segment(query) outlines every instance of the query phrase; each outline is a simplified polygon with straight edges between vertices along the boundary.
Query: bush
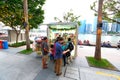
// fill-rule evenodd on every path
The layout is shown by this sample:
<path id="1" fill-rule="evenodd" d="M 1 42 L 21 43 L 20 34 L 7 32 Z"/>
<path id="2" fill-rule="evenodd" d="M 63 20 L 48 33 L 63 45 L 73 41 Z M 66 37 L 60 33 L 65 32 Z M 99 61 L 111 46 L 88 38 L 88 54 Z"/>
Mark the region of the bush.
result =
<path id="1" fill-rule="evenodd" d="M 10 47 L 18 47 L 26 45 L 26 41 L 22 41 L 24 42 L 12 43 L 14 44 L 9 44 Z M 31 40 L 30 43 L 33 43 Z"/>

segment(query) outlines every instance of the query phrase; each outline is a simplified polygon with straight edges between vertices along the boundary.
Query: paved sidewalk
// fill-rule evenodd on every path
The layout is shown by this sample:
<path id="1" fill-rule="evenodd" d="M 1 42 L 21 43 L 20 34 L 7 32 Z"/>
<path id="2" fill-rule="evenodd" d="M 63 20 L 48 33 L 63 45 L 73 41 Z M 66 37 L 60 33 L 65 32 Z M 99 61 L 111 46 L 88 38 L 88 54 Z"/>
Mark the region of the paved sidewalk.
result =
<path id="1" fill-rule="evenodd" d="M 26 46 L 21 46 L 23 47 L 16 48 L 10 47 L 7 49 L 0 49 L 0 52 L 2 52 L 10 54 L 15 54 L 25 49 Z"/>
<path id="2" fill-rule="evenodd" d="M 71 64 L 66 66 L 67 67 L 63 67 L 63 71 L 62 72 L 63 74 L 61 76 L 57 77 L 53 71 L 54 71 L 53 68 L 53 64 L 51 63 L 49 63 L 49 68 L 44 70 L 41 70 L 35 78 L 34 80 L 120 80 L 120 72 L 116 71 L 109 70 L 96 68 L 90 67 L 81 67 L 76 64 L 74 62 L 72 63 Z"/>
<path id="3" fill-rule="evenodd" d="M 40 65 L 41 61 L 40 58 L 32 57 L 28 55 L 25 55 L 17 53 L 18 52 L 25 49 L 25 46 L 17 48 L 12 48 L 12 47 L 8 49 L 0 49 L 0 80 L 33 80 L 37 74 L 38 74 L 41 69 L 40 67 L 41 63 Z"/>
<path id="4" fill-rule="evenodd" d="M 111 63 L 118 69 L 120 70 L 120 49 L 118 50 L 115 48 L 108 48 L 102 47 L 101 50 L 101 57 L 106 59 Z M 94 56 L 95 51 L 95 47 L 93 46 L 78 46 L 78 59 L 80 59 L 76 61 L 80 61 L 76 63 L 83 67 L 89 67 L 85 57 L 88 56 Z"/>
<path id="5" fill-rule="evenodd" d="M 78 46 L 78 56 L 71 64 L 66 66 L 67 67 L 63 67 L 62 72 L 63 74 L 61 76 L 57 77 L 53 71 L 54 71 L 53 69 L 54 63 L 50 62 L 49 61 L 48 69 L 43 70 L 41 67 L 41 58 L 36 55 L 36 53 L 32 53 L 31 55 L 25 55 L 16 53 L 24 49 L 26 47 L 14 48 L 10 48 L 6 50 L 4 50 L 0 49 L 0 80 L 120 80 L 120 72 L 118 71 L 114 71 L 110 70 L 102 69 L 97 68 L 89 67 L 87 62 L 85 58 L 85 56 L 94 56 L 94 49 L 96 48 L 87 46 L 81 46 L 83 47 Z M 102 48 L 102 57 L 107 59 L 116 67 L 120 70 L 120 50 L 119 50 L 112 48 Z"/>
<path id="6" fill-rule="evenodd" d="M 85 58 L 87 56 L 94 56 L 94 51 L 95 47 L 85 46 L 78 46 L 78 57 L 69 65 L 66 66 L 68 67 L 63 67 L 63 72 L 62 70 L 63 74 L 59 77 L 56 77 L 54 72 L 53 67 L 54 66 L 53 63 L 51 63 L 49 64 L 49 68 L 45 70 L 40 71 L 39 73 L 34 80 L 120 80 L 120 73 L 119 71 L 115 71 L 103 69 L 90 67 L 89 66 Z M 119 66 L 120 62 L 119 63 L 120 59 L 120 56 L 119 51 L 114 48 L 102 48 L 102 57 L 107 59 L 116 67 L 120 70 Z"/>

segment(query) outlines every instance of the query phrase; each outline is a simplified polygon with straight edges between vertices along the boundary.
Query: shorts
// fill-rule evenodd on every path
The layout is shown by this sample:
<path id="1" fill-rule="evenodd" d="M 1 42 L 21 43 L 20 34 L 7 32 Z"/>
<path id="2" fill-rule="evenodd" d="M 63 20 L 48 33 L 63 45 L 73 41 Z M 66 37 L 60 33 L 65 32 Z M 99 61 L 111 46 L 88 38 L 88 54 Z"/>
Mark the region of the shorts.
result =
<path id="1" fill-rule="evenodd" d="M 44 55 L 42 56 L 44 59 L 48 59 L 48 55 Z"/>

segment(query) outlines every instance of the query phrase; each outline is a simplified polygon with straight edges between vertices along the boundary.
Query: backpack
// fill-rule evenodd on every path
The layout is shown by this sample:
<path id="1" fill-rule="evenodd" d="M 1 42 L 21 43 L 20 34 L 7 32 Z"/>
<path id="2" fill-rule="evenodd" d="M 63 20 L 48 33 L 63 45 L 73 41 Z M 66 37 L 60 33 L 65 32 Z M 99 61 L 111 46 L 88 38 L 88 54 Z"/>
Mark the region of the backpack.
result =
<path id="1" fill-rule="evenodd" d="M 68 48 L 68 50 L 69 48 L 71 52 L 74 48 L 73 44 L 70 42 L 69 41 Z"/>

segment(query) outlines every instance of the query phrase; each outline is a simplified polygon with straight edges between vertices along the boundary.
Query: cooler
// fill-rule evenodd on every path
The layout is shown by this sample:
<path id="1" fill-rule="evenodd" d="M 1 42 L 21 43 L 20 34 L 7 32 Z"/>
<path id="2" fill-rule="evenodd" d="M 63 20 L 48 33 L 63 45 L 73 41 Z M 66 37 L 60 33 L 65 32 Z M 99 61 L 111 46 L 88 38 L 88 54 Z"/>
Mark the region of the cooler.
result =
<path id="1" fill-rule="evenodd" d="M 8 49 L 8 41 L 3 41 L 3 49 Z"/>
<path id="2" fill-rule="evenodd" d="M 0 39 L 0 49 L 4 48 L 3 47 L 2 41 Z"/>

